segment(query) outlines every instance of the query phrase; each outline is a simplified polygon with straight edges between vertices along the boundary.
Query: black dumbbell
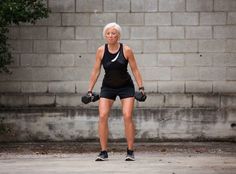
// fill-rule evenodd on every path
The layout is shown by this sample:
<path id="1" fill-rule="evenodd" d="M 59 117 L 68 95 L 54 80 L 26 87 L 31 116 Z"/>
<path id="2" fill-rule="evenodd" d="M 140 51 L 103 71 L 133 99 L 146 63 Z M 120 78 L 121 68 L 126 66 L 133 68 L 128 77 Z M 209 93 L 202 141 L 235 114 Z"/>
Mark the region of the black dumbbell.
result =
<path id="1" fill-rule="evenodd" d="M 146 94 L 145 94 L 140 91 L 139 92 L 135 92 L 135 99 L 140 102 L 144 102 L 145 101 L 147 97 Z"/>
<path id="2" fill-rule="evenodd" d="M 89 92 L 88 93 L 82 96 L 81 101 L 85 104 L 87 104 L 91 102 L 97 102 L 95 101 L 99 100 L 100 97 L 99 94 L 92 92 L 93 93 Z"/>

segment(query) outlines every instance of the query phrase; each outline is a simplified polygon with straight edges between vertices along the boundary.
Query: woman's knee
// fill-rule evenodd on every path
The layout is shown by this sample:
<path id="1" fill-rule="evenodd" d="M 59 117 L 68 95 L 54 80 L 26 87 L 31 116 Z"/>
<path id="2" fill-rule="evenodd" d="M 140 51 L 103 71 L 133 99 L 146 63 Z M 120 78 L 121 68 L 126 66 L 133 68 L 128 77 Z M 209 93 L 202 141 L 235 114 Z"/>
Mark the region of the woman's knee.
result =
<path id="1" fill-rule="evenodd" d="M 99 120 L 103 122 L 107 122 L 108 120 L 108 113 L 104 112 L 100 112 L 99 115 Z"/>
<path id="2" fill-rule="evenodd" d="M 132 121 L 132 113 L 128 112 L 123 112 L 123 116 L 125 121 L 128 122 Z"/>

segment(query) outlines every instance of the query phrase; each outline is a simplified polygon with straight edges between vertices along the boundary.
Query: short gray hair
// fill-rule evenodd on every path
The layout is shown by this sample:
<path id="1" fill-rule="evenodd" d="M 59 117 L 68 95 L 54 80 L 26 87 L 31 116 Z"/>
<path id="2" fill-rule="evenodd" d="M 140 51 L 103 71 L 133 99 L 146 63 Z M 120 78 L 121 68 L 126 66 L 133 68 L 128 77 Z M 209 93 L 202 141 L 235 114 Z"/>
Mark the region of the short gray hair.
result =
<path id="1" fill-rule="evenodd" d="M 105 26 L 103 29 L 103 36 L 105 39 L 106 30 L 110 28 L 115 28 L 118 32 L 121 37 L 121 33 L 122 31 L 120 25 L 116 24 L 118 23 L 113 22 L 111 23 L 109 23 L 106 25 Z"/>

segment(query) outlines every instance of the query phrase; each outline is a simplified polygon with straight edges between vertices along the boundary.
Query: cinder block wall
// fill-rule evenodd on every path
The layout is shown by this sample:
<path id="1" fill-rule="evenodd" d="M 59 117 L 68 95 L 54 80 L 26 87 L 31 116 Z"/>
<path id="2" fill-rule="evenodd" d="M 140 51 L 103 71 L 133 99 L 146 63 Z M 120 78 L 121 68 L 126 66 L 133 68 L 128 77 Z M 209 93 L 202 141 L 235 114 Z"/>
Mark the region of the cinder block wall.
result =
<path id="1" fill-rule="evenodd" d="M 122 27 L 122 42 L 133 48 L 139 68 L 142 74 L 146 90 L 149 96 L 145 103 L 136 103 L 136 107 L 145 109 L 176 108 L 212 108 L 223 113 L 222 108 L 226 113 L 230 108 L 230 121 L 227 114 L 219 118 L 225 121 L 226 134 L 221 137 L 235 137 L 235 126 L 231 127 L 236 120 L 235 104 L 236 96 L 236 0 L 47 0 L 47 5 L 53 10 L 48 19 L 38 21 L 35 25 L 25 24 L 10 27 L 9 42 L 13 48 L 14 63 L 11 67 L 12 75 L 0 74 L 0 106 L 7 108 L 22 108 L 47 106 L 51 108 L 66 107 L 78 107 L 83 110 L 92 106 L 96 107 L 97 103 L 86 106 L 81 103 L 80 98 L 81 94 L 86 92 L 89 78 L 95 58 L 96 48 L 105 43 L 101 33 L 104 25 L 110 22 L 118 22 Z M 103 74 L 103 70 L 94 91 L 99 91 Z M 199 119 L 209 116 L 203 114 Z M 198 128 L 191 128 L 192 133 Z M 116 102 L 115 107 L 120 105 Z M 205 135 L 202 133 L 197 136 Z M 216 125 L 217 121 L 212 123 Z M 177 116 L 174 111 L 173 115 Z"/>

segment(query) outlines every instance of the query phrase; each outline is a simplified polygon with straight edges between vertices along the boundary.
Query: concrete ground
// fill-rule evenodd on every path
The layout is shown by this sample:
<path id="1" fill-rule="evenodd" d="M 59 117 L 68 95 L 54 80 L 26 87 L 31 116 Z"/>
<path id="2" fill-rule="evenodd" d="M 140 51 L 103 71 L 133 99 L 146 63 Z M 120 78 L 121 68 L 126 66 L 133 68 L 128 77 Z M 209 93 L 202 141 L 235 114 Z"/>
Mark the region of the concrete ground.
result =
<path id="1" fill-rule="evenodd" d="M 94 160 L 98 153 L 90 149 L 97 149 L 98 144 L 85 143 L 83 147 L 80 144 L 80 149 L 88 147 L 89 151 L 80 152 L 74 148 L 74 150 L 71 150 L 73 146 L 79 146 L 79 143 L 53 143 L 49 143 L 3 144 L 0 145 L 0 174 L 48 174 L 54 173 L 63 174 L 89 174 L 94 173 L 99 174 L 110 173 L 125 174 L 123 173 L 136 174 L 142 174 L 146 173 L 151 174 L 219 174 L 236 174 L 236 150 L 235 143 L 203 143 L 183 142 L 181 143 L 137 143 L 135 155 L 137 160 L 133 162 L 128 162 L 124 161 L 125 155 L 125 144 L 119 143 L 114 143 L 109 146 L 113 146 L 109 152 L 109 160 L 104 162 L 95 162 Z"/>

